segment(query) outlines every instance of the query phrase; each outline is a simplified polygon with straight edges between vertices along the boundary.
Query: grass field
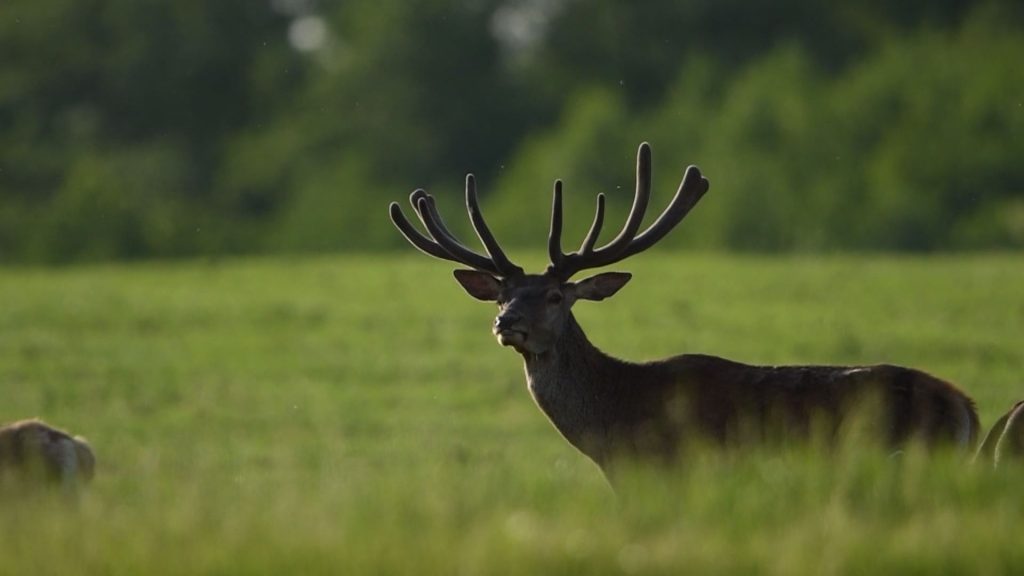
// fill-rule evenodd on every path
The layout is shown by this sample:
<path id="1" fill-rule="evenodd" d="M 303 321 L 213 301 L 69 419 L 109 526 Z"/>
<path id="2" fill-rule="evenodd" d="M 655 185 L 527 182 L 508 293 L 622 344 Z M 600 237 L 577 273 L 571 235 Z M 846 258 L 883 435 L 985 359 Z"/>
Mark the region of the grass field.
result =
<path id="1" fill-rule="evenodd" d="M 616 498 L 593 466 L 559 437 L 527 395 L 519 357 L 496 344 L 488 329 L 495 309 L 470 299 L 452 282 L 448 265 L 411 253 L 406 256 L 270 259 L 0 271 L 0 422 L 36 415 L 89 438 L 99 457 L 98 477 L 74 507 L 57 495 L 0 499 L 0 574 L 682 574 L 994 574 L 1024 572 L 1024 466 L 977 470 L 951 454 L 928 458 L 913 452 L 896 461 L 852 448 L 832 457 L 803 453 L 698 454 L 675 472 L 636 470 Z M 977 401 L 984 428 L 1024 392 L 1024 256 L 777 258 L 649 254 L 628 263 L 635 280 L 611 301 L 576 306 L 581 323 L 597 346 L 622 358 L 647 359 L 688 351 L 712 353 L 752 363 L 897 363 L 918 367 L 960 384 Z"/>

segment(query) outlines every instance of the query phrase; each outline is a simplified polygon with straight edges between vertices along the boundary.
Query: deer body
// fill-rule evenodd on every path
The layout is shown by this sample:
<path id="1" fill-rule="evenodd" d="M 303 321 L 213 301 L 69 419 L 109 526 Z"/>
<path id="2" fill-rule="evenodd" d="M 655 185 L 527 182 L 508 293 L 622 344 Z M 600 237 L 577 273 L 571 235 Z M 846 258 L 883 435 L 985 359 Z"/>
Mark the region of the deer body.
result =
<path id="1" fill-rule="evenodd" d="M 866 425 L 881 434 L 881 441 L 896 449 L 911 439 L 970 447 L 978 436 L 978 422 L 972 401 L 950 384 L 919 371 L 890 365 L 862 367 L 804 366 L 751 366 L 708 355 L 688 354 L 648 363 L 631 363 L 606 355 L 590 343 L 573 317 L 566 330 L 551 350 L 543 354 L 523 354 L 529 391 L 540 409 L 568 441 L 607 472 L 619 456 L 675 461 L 687 443 L 729 445 L 752 440 L 758 442 L 803 439 L 818 431 L 832 440 L 849 415 L 865 402 L 876 401 L 884 408 L 865 413 Z"/>
<path id="2" fill-rule="evenodd" d="M 418 189 L 409 198 L 428 235 L 412 226 L 395 202 L 390 207 L 391 220 L 411 244 L 429 255 L 470 266 L 454 272 L 455 278 L 472 297 L 500 306 L 492 331 L 502 345 L 511 347 L 523 356 L 528 385 L 535 402 L 565 438 L 607 472 L 620 457 L 677 460 L 687 442 L 724 444 L 805 437 L 816 431 L 835 436 L 854 411 L 866 406 L 864 424 L 881 435 L 884 442 L 896 447 L 915 437 L 930 445 L 945 443 L 969 447 L 978 435 L 978 421 L 973 401 L 950 384 L 917 370 L 887 365 L 860 367 L 804 366 L 767 367 L 746 365 L 713 356 L 689 354 L 649 363 L 632 363 L 609 356 L 592 345 L 572 314 L 571 307 L 579 300 L 599 301 L 612 296 L 632 278 L 629 273 L 605 272 L 574 282 L 569 279 L 580 270 L 607 266 L 653 246 L 684 218 L 706 192 L 709 184 L 696 167 L 689 167 L 672 202 L 642 234 L 639 229 L 649 200 L 651 163 L 649 146 L 644 142 L 638 151 L 636 190 L 633 205 L 621 232 L 604 246 L 595 248 L 604 220 L 604 196 L 599 194 L 593 223 L 579 250 L 566 255 L 561 248 L 562 213 L 561 181 L 555 183 L 548 247 L 551 263 L 543 274 L 527 274 L 507 258 L 481 217 L 472 174 L 466 180 L 466 205 L 474 228 L 486 251 L 486 256 L 468 248 L 454 237 L 439 215 L 433 197 Z"/>

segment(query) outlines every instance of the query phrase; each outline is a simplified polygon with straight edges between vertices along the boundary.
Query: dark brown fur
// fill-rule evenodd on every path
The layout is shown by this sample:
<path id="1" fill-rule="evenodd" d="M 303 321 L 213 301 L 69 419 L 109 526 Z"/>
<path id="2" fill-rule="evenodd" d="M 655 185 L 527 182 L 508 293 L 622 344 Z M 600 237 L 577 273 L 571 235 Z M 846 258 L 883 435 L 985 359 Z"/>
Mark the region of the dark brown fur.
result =
<path id="1" fill-rule="evenodd" d="M 830 440 L 857 414 L 885 445 L 895 450 L 914 439 L 930 446 L 945 444 L 969 447 L 975 444 L 979 426 L 973 402 L 950 384 L 917 370 L 887 365 L 860 367 L 806 366 L 751 366 L 712 356 L 690 354 L 638 365 L 608 356 L 592 345 L 570 314 L 567 327 L 550 351 L 538 354 L 523 351 L 529 387 L 539 407 L 568 441 L 607 471 L 618 457 L 675 460 L 687 442 L 727 445 L 806 439 L 816 432 Z"/>

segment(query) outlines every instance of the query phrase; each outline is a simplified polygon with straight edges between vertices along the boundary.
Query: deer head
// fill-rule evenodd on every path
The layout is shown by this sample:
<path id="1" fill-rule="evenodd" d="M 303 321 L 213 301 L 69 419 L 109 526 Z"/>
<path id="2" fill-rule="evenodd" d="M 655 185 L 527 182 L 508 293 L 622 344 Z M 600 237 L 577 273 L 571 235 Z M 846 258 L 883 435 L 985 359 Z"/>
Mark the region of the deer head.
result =
<path id="1" fill-rule="evenodd" d="M 567 325 L 572 305 L 579 300 L 602 300 L 615 294 L 631 277 L 630 273 L 604 272 L 576 282 L 570 280 L 572 276 L 583 270 L 611 265 L 652 246 L 678 224 L 708 190 L 708 182 L 694 165 L 689 167 L 673 200 L 653 224 L 638 235 L 649 200 L 651 181 L 651 151 L 648 143 L 641 143 L 637 156 L 636 189 L 633 205 L 622 229 L 616 237 L 600 248 L 595 247 L 604 222 L 605 196 L 599 193 L 593 223 L 579 250 L 566 254 L 561 250 L 562 214 L 562 181 L 555 181 L 548 244 L 550 263 L 542 274 L 528 274 L 508 259 L 484 221 L 478 203 L 475 178 L 467 174 L 465 191 L 468 214 L 473 227 L 484 247 L 486 255 L 474 251 L 455 238 L 438 213 L 434 198 L 419 188 L 410 195 L 410 203 L 429 235 L 422 234 L 407 220 L 398 203 L 390 203 L 390 215 L 393 223 L 410 243 L 428 255 L 470 266 L 471 270 L 461 269 L 454 272 L 455 278 L 471 296 L 480 300 L 498 302 L 499 311 L 493 325 L 493 332 L 502 345 L 513 347 L 522 354 L 540 355 L 548 351 Z"/>

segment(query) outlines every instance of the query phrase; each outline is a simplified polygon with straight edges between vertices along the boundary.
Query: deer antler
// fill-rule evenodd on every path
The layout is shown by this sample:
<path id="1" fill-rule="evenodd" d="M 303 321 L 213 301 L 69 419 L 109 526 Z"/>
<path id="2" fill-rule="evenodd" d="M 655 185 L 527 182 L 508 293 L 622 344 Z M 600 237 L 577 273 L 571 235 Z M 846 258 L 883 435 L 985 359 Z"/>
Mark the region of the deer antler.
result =
<path id="1" fill-rule="evenodd" d="M 596 212 L 592 226 L 578 251 L 566 254 L 561 251 L 562 212 L 562 181 L 556 181 L 554 189 L 551 223 L 548 246 L 551 263 L 546 271 L 564 281 L 582 270 L 604 266 L 620 261 L 652 246 L 662 238 L 682 220 L 708 190 L 709 183 L 696 166 L 688 167 L 676 195 L 655 222 L 641 234 L 637 235 L 649 201 L 651 174 L 651 152 L 649 144 L 645 142 L 640 145 L 637 156 L 636 190 L 633 205 L 622 229 L 616 237 L 603 247 L 593 249 L 601 230 L 604 218 L 605 198 L 603 194 L 598 194 Z"/>
<path id="2" fill-rule="evenodd" d="M 429 255 L 466 265 L 475 269 L 503 277 L 522 275 L 523 270 L 509 260 L 488 228 L 480 210 L 477 195 L 475 179 L 470 173 L 466 178 L 466 206 L 474 230 L 484 246 L 488 256 L 477 253 L 460 242 L 449 230 L 438 212 L 434 198 L 421 189 L 415 190 L 410 196 L 410 203 L 428 233 L 429 237 L 417 230 L 408 220 L 396 202 L 391 203 L 389 209 L 392 221 L 406 239 L 418 249 Z"/>

